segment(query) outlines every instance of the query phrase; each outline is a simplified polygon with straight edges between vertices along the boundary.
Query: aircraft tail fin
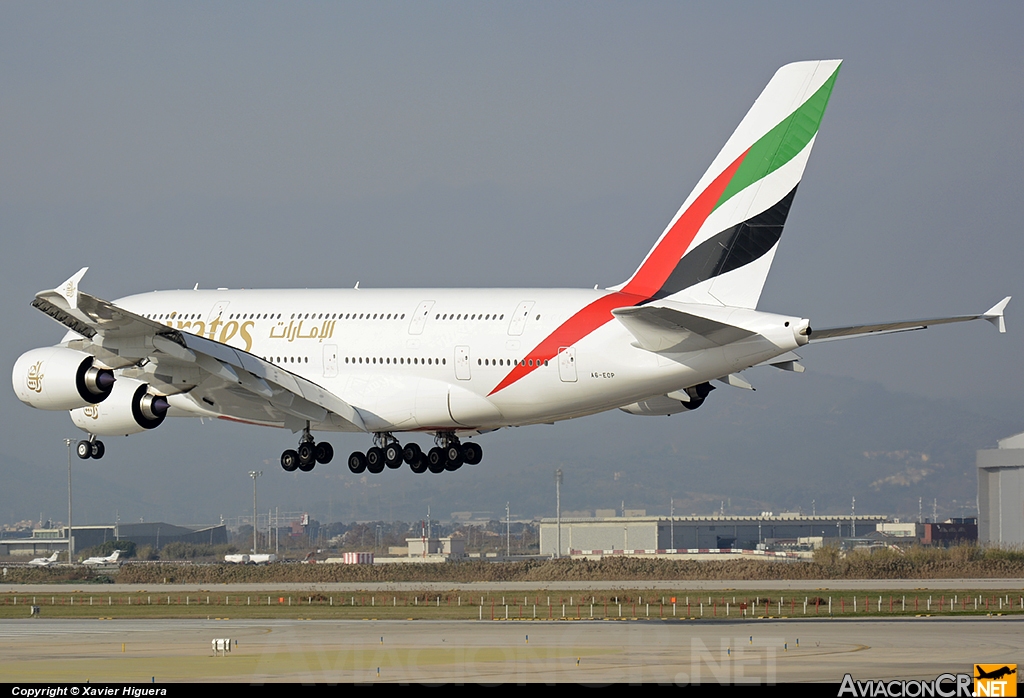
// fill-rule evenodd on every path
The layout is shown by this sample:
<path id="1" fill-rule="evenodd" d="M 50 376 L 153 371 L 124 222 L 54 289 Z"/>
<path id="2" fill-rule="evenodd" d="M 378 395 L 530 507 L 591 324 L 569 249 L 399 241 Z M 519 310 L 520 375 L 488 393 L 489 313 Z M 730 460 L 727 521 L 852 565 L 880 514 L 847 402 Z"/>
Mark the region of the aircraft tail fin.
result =
<path id="1" fill-rule="evenodd" d="M 657 299 L 664 298 L 748 308 L 756 307 L 797 188 L 840 67 L 840 60 L 798 62 L 781 67 L 775 74 L 632 277 L 615 290 Z"/>

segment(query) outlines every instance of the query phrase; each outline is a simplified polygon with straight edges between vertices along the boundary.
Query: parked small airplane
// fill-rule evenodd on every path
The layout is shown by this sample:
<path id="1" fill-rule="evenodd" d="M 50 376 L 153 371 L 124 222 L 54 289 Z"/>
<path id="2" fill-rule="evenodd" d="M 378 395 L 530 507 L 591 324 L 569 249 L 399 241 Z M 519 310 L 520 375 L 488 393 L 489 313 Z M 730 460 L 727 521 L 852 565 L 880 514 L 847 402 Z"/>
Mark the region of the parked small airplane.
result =
<path id="1" fill-rule="evenodd" d="M 698 409 L 717 383 L 750 389 L 740 372 L 760 364 L 802 372 L 796 350 L 808 343 L 926 328 L 933 325 L 983 319 L 1005 331 L 1003 316 L 1008 297 L 985 312 L 966 316 L 813 329 L 808 318 L 757 311 L 756 307 L 840 67 L 839 60 L 787 64 L 776 73 L 635 272 L 624 283 L 605 289 L 396 289 L 160 291 L 107 301 L 79 291 L 85 267 L 55 289 L 39 292 L 31 304 L 70 330 L 58 346 L 28 350 L 16 362 L 11 379 L 19 399 L 35 408 L 70 411 L 74 424 L 91 436 L 77 445 L 79 458 L 102 458 L 105 447 L 96 435 L 128 435 L 159 427 L 167 416 L 210 417 L 301 432 L 298 446 L 280 454 L 283 469 L 308 471 L 333 459 L 332 446 L 314 439 L 312 430 L 369 433 L 374 445 L 347 458 L 352 473 L 410 466 L 415 473 L 447 471 L 482 461 L 482 447 L 470 437 L 506 427 L 558 422 L 618 408 L 633 415 L 669 415 Z M 396 433 L 428 433 L 436 444 L 425 453 L 416 442 L 400 443 Z"/>
<path id="2" fill-rule="evenodd" d="M 47 567 L 56 562 L 60 552 L 54 552 L 49 558 L 36 558 L 27 563 L 29 566 Z"/>
<path id="3" fill-rule="evenodd" d="M 91 557 L 84 560 L 82 564 L 87 565 L 100 565 L 117 564 L 118 562 L 121 551 L 116 549 L 112 554 L 106 557 Z"/>

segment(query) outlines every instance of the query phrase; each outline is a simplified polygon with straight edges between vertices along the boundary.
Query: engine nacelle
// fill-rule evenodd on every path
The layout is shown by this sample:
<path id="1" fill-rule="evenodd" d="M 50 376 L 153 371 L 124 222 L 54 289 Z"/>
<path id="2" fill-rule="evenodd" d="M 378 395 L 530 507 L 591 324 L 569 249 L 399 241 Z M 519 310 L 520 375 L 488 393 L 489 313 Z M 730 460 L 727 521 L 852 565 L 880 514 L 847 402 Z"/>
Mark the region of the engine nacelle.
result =
<path id="1" fill-rule="evenodd" d="M 702 384 L 684 389 L 689 400 L 685 401 L 672 397 L 675 393 L 651 397 L 619 408 L 628 413 L 641 416 L 666 416 L 682 412 L 692 411 L 700 407 L 707 396 L 715 388 L 708 383 Z"/>
<path id="2" fill-rule="evenodd" d="M 70 410 L 100 403 L 110 396 L 116 381 L 112 370 L 96 366 L 92 355 L 65 347 L 56 346 L 31 350 L 25 353 L 16 361 L 12 375 L 12 382 L 17 397 L 23 402 L 33 407 L 48 410 Z"/>
<path id="3" fill-rule="evenodd" d="M 91 434 L 112 436 L 139 433 L 159 426 L 165 420 L 169 407 L 167 397 L 150 393 L 148 384 L 133 379 L 121 378 L 115 383 L 111 397 L 100 404 L 70 410 L 71 419 L 77 427 Z"/>

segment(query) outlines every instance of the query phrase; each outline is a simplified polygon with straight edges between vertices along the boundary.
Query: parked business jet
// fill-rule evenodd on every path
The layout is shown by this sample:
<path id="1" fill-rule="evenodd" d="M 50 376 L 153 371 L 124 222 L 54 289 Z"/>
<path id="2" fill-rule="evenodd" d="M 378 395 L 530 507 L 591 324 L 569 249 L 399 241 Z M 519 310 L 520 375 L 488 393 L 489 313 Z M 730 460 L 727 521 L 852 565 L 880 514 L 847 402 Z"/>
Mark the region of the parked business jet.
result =
<path id="1" fill-rule="evenodd" d="M 313 431 L 363 432 L 372 435 L 373 447 L 350 454 L 347 466 L 355 473 L 409 465 L 414 472 L 439 472 L 481 462 L 482 448 L 470 437 L 505 427 L 555 422 L 618 408 L 635 415 L 668 415 L 700 408 L 716 382 L 750 388 L 739 372 L 762 364 L 802 372 L 796 349 L 811 342 L 927 328 L 932 325 L 985 318 L 1004 332 L 1003 313 L 1009 298 L 980 314 L 813 330 L 807 318 L 755 310 L 841 64 L 835 60 L 794 63 L 779 69 L 632 276 L 618 286 L 602 290 L 494 289 L 297 290 L 197 290 L 152 292 L 109 302 L 80 291 L 84 268 L 55 289 L 38 293 L 31 304 L 70 330 L 59 345 L 23 353 L 13 369 L 13 386 L 20 400 L 40 409 L 69 410 L 74 423 L 91 436 L 77 445 L 80 458 L 101 458 L 105 448 L 96 436 L 130 434 L 159 427 L 168 415 L 217 418 L 302 432 L 297 447 L 281 453 L 284 470 L 310 470 L 333 459 L 331 444 L 314 440 Z M 396 433 L 432 434 L 435 446 L 425 453 L 415 442 L 401 443 Z"/>
<path id="2" fill-rule="evenodd" d="M 118 562 L 121 551 L 115 549 L 111 555 L 104 557 L 103 556 L 91 557 L 84 560 L 82 564 L 91 566 L 96 565 L 102 565 L 117 564 Z"/>
<path id="3" fill-rule="evenodd" d="M 47 567 L 53 564 L 57 561 L 60 552 L 54 552 L 50 557 L 36 558 L 26 563 L 30 566 L 43 567 Z"/>

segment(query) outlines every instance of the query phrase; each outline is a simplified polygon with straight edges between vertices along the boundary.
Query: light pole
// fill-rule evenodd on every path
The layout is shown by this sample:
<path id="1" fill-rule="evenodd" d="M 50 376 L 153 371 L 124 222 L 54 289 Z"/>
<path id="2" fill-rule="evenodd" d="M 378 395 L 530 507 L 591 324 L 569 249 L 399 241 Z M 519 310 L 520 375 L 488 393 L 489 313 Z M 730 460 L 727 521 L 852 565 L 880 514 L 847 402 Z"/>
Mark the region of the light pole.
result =
<path id="1" fill-rule="evenodd" d="M 556 548 L 555 557 L 557 558 L 561 556 L 561 546 L 560 493 L 560 487 L 562 483 L 563 474 L 561 469 L 557 469 L 555 474 L 556 490 Z"/>
<path id="2" fill-rule="evenodd" d="M 249 471 L 248 475 L 252 478 L 253 482 L 253 546 L 252 551 L 255 555 L 257 551 L 257 498 L 256 479 L 262 475 L 262 471 Z"/>
<path id="3" fill-rule="evenodd" d="M 674 534 L 674 498 L 670 498 L 670 547 L 675 551 Z"/>
<path id="4" fill-rule="evenodd" d="M 72 488 L 71 465 L 71 446 L 74 440 L 66 437 L 64 440 L 68 450 L 68 551 L 69 557 L 68 561 L 70 565 L 73 560 L 72 508 Z"/>
<path id="5" fill-rule="evenodd" d="M 506 502 L 506 558 L 510 558 L 510 513 L 509 502 Z"/>

